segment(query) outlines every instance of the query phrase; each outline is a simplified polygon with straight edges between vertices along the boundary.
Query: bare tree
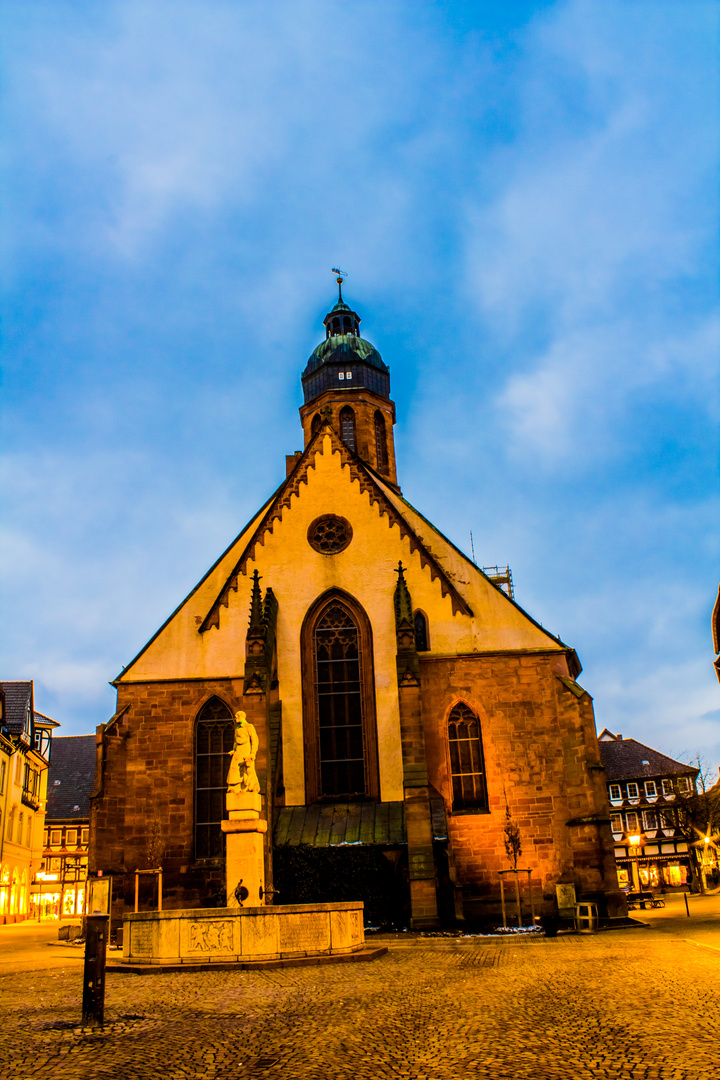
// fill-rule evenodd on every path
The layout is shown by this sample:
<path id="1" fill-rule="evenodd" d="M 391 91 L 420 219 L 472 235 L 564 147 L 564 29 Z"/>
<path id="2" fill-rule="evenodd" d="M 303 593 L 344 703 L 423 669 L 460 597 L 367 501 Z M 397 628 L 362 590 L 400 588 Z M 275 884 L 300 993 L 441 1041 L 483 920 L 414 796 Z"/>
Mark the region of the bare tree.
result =
<path id="1" fill-rule="evenodd" d="M 720 783 L 712 784 L 716 774 L 699 754 L 690 764 L 698 771 L 694 784 L 691 780 L 687 791 L 677 790 L 675 798 L 678 828 L 687 841 L 694 869 L 703 893 L 708 889 L 707 877 L 712 864 L 717 866 L 720 837 L 718 830 L 720 823 Z"/>

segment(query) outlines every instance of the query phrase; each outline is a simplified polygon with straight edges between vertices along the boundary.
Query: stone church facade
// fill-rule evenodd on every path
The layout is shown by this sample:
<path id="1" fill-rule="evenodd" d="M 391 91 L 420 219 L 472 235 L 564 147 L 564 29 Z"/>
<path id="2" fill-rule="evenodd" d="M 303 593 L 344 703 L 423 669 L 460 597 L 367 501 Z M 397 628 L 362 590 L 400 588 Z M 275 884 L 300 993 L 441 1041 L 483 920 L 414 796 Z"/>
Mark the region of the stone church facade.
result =
<path id="1" fill-rule="evenodd" d="M 396 473 L 389 371 L 379 354 L 359 333 L 359 317 L 341 298 L 325 319 L 325 339 L 312 355 L 303 374 L 304 403 L 300 410 L 305 449 L 286 458 L 286 479 L 117 680 L 117 712 L 97 733 L 98 764 L 91 819 L 90 871 L 114 875 L 117 911 L 131 904 L 135 869 L 162 863 L 166 908 L 222 902 L 224 792 L 234 713 L 242 709 L 259 734 L 257 768 L 267 820 L 266 880 L 272 888 L 273 846 L 380 846 L 404 882 L 408 912 L 415 927 L 496 911 L 500 871 L 509 867 L 504 831 L 509 816 L 519 829 L 523 849 L 518 865 L 532 871 L 537 909 L 553 907 L 556 884 L 574 884 L 579 898 L 595 899 L 604 915 L 624 914 L 617 881 L 605 786 L 590 696 L 575 682 L 581 668 L 574 650 L 547 632 L 403 498 Z"/>

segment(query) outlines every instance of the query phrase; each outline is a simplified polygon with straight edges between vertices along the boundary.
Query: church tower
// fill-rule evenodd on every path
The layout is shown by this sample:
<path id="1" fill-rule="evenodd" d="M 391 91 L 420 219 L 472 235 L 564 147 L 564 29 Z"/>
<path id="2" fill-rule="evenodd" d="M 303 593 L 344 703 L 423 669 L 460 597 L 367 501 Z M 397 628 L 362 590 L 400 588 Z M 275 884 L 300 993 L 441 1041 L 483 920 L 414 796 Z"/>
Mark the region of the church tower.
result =
<path id="1" fill-rule="evenodd" d="M 344 301 L 342 295 L 342 278 L 338 276 L 339 300 L 323 320 L 326 334 L 325 339 L 313 352 L 302 375 L 304 403 L 300 410 L 306 447 L 326 416 L 330 420 L 348 448 L 355 453 L 390 485 L 398 491 L 393 432 L 395 421 L 395 404 L 390 398 L 390 382 L 389 369 L 376 349 L 359 334 L 360 317 Z"/>

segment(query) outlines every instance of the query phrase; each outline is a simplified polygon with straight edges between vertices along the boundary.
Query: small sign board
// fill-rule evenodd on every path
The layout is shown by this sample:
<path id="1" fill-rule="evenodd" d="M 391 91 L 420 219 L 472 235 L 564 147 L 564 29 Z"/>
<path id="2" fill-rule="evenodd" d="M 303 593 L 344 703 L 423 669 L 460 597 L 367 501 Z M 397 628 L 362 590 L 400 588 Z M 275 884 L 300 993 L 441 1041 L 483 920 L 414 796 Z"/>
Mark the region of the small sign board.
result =
<path id="1" fill-rule="evenodd" d="M 88 914 L 110 914 L 111 890 L 111 877 L 89 878 L 89 893 Z"/>
<path id="2" fill-rule="evenodd" d="M 576 896 L 575 885 L 571 883 L 569 884 L 556 884 L 556 892 L 557 902 L 559 911 L 570 910 L 574 912 L 576 905 Z"/>

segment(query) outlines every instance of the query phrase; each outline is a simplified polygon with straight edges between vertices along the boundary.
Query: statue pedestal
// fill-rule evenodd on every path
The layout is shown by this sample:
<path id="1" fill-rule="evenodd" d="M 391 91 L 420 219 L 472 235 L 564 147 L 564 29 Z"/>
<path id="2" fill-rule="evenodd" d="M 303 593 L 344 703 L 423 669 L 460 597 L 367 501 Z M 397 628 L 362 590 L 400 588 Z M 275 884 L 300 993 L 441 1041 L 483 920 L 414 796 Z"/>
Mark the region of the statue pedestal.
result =
<path id="1" fill-rule="evenodd" d="M 267 831 L 268 823 L 259 817 L 263 801 L 260 794 L 229 790 L 226 795 L 226 802 L 229 818 L 221 823 L 222 830 L 226 835 L 226 890 L 228 907 L 256 907 L 264 904 L 264 835 Z M 242 895 L 240 899 L 235 895 L 239 885 L 241 890 L 247 890 L 247 896 Z"/>

